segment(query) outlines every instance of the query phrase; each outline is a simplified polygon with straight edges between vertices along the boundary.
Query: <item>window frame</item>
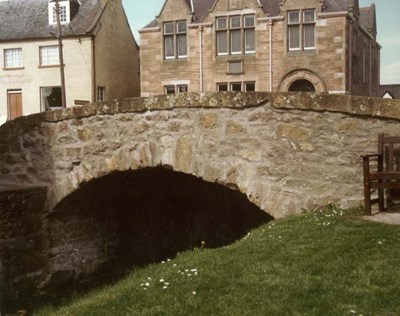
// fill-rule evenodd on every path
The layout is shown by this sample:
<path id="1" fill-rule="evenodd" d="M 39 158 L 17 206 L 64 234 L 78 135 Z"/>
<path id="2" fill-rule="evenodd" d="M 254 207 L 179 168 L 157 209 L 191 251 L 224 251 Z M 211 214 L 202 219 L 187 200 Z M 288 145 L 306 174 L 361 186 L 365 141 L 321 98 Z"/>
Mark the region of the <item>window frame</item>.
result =
<path id="1" fill-rule="evenodd" d="M 317 40 L 316 35 L 316 9 L 300 9 L 298 10 L 291 10 L 287 11 L 287 47 L 289 52 L 302 51 L 310 51 L 316 49 L 316 44 Z M 313 44 L 312 46 L 306 46 L 307 42 L 306 37 L 306 31 L 309 26 L 312 26 Z M 292 38 L 296 33 L 298 45 L 292 47 Z M 313 13 L 313 20 L 306 20 L 306 14 L 311 12 Z M 296 19 L 294 14 L 298 15 Z"/>
<path id="2" fill-rule="evenodd" d="M 252 91 L 256 91 L 256 81 L 233 81 L 231 82 L 220 82 L 216 83 L 216 91 L 219 92 L 233 92 Z M 234 90 L 233 87 L 235 85 L 240 85 L 240 90 Z M 250 90 L 248 89 L 248 85 L 252 85 L 254 86 L 254 90 Z M 224 87 L 223 91 L 222 89 L 221 91 L 221 87 Z"/>
<path id="3" fill-rule="evenodd" d="M 106 90 L 105 86 L 97 86 L 96 96 L 97 100 L 98 101 L 100 102 L 105 101 L 106 95 Z"/>
<path id="4" fill-rule="evenodd" d="M 21 47 L 16 47 L 18 48 L 5 48 L 3 51 L 3 69 L 8 70 L 22 69 L 24 68 L 24 64 L 23 51 Z M 11 56 L 9 56 L 9 53 L 11 53 Z"/>
<path id="5" fill-rule="evenodd" d="M 242 15 L 234 14 L 236 15 L 217 16 L 215 19 L 215 34 L 216 56 L 248 55 L 256 53 L 256 21 L 255 14 L 240 14 Z M 249 18 L 254 22 L 249 23 Z M 252 33 L 252 38 L 248 35 Z M 249 45 L 252 49 L 248 49 Z"/>
<path id="6" fill-rule="evenodd" d="M 315 50 L 316 48 L 316 10 L 314 9 L 304 9 L 303 12 L 303 21 L 302 25 L 303 29 L 302 33 L 303 41 L 303 50 Z M 305 32 L 306 26 L 313 26 L 313 45 L 311 46 L 306 46 L 306 30 Z M 305 14 L 308 12 L 313 12 L 313 20 L 311 21 L 306 21 Z"/>
<path id="7" fill-rule="evenodd" d="M 39 46 L 39 66 L 41 67 L 45 67 L 60 66 L 59 52 L 59 48 L 58 45 L 47 45 L 45 46 Z M 55 53 L 56 58 L 56 62 L 52 63 L 53 62 L 44 62 L 45 59 L 49 60 L 49 50 L 50 48 L 54 48 L 56 52 Z M 47 50 L 45 58 L 43 57 L 45 49 L 46 50 Z"/>
<path id="8" fill-rule="evenodd" d="M 227 92 L 229 91 L 228 87 L 228 83 L 224 82 L 220 82 L 222 83 L 217 83 L 216 86 L 216 91 L 219 92 Z M 225 88 L 221 90 L 221 87 L 223 87 Z"/>
<path id="9" fill-rule="evenodd" d="M 252 92 L 256 91 L 256 82 L 254 81 L 245 81 L 243 84 L 243 90 L 247 92 Z M 248 87 L 250 85 L 254 85 L 254 90 L 249 90 Z"/>
<path id="10" fill-rule="evenodd" d="M 59 1 L 59 5 L 61 13 L 60 14 L 60 24 L 69 24 L 70 22 L 70 1 Z M 57 23 L 57 18 L 55 10 L 56 8 L 56 3 L 54 2 L 49 2 L 48 5 L 48 17 L 49 25 L 56 25 Z"/>
<path id="11" fill-rule="evenodd" d="M 180 93 L 184 93 L 188 92 L 189 86 L 190 85 L 186 84 L 180 83 L 182 84 L 170 84 L 164 85 L 164 94 L 167 95 Z M 172 92 L 168 92 L 168 89 L 173 89 Z"/>
<path id="12" fill-rule="evenodd" d="M 188 39 L 187 32 L 188 34 L 187 20 L 177 20 L 175 21 L 167 21 L 163 22 L 162 30 L 163 40 L 163 52 L 164 60 L 184 59 L 188 57 Z M 184 46 L 185 48 L 183 53 L 180 52 L 180 39 L 184 39 Z M 166 54 L 171 49 L 167 49 L 167 38 L 170 42 L 168 44 L 172 45 L 172 54 Z M 185 25 L 184 29 L 180 29 L 180 24 L 184 23 Z M 172 26 L 171 30 L 167 30 L 167 26 Z"/>

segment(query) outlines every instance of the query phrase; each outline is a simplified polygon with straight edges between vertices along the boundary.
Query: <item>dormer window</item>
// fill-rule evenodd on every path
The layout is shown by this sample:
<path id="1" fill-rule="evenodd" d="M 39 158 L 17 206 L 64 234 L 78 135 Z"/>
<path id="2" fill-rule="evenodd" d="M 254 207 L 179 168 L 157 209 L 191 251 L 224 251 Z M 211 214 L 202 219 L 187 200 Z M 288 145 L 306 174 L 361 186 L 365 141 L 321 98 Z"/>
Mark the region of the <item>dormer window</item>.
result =
<path id="1" fill-rule="evenodd" d="M 66 24 L 70 23 L 70 1 L 59 1 L 59 9 L 60 23 L 62 24 Z M 57 20 L 56 3 L 53 1 L 48 3 L 48 10 L 49 24 L 51 25 L 55 25 L 57 24 Z"/>

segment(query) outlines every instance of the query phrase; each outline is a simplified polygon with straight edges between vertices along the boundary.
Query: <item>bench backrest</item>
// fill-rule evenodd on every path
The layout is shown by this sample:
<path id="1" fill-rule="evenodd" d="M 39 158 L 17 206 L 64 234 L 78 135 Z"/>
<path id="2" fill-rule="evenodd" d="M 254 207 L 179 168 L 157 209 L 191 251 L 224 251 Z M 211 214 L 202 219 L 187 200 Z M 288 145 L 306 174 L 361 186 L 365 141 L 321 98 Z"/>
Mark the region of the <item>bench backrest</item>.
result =
<path id="1" fill-rule="evenodd" d="M 387 136 L 382 133 L 378 135 L 378 153 L 381 157 L 378 161 L 378 171 L 400 171 L 400 136 Z"/>

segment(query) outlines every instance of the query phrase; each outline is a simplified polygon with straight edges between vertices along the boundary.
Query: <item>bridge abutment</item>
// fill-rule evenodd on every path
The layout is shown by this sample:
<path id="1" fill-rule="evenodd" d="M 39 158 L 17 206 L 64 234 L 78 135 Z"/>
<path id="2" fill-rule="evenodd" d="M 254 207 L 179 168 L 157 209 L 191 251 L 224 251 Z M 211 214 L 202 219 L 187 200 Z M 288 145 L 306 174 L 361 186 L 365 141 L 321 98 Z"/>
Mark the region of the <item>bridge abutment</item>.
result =
<path id="1" fill-rule="evenodd" d="M 47 199 L 47 188 L 41 187 L 19 188 L 0 189 L 0 293 L 0 307 L 4 307 L 19 302 L 28 301 L 32 299 L 33 295 L 37 294 L 41 284 L 45 281 L 48 264 L 48 250 L 49 244 L 48 240 Z"/>

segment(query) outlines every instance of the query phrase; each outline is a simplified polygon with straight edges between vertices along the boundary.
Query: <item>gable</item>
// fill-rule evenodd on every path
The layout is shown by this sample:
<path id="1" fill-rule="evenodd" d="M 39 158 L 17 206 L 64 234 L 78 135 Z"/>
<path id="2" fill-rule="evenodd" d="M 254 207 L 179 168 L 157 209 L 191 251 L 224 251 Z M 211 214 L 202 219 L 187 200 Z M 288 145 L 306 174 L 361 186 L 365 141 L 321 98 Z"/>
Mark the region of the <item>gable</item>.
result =
<path id="1" fill-rule="evenodd" d="M 236 10 L 235 8 L 254 8 L 261 9 L 265 15 L 270 17 L 281 16 L 281 5 L 287 2 L 293 3 L 293 0 L 166 0 L 163 5 L 158 16 L 158 18 L 164 21 L 170 19 L 177 14 L 180 10 L 183 10 L 184 16 L 193 13 L 193 22 L 200 23 L 204 22 L 204 21 L 210 12 L 214 12 Z M 311 0 L 315 6 L 323 12 L 328 12 L 347 11 L 352 8 L 358 12 L 358 0 Z M 149 23 L 145 28 L 157 26 L 157 19 Z"/>
<path id="2" fill-rule="evenodd" d="M 169 20 L 173 20 L 185 18 L 190 15 L 192 11 L 191 8 L 191 4 L 186 0 L 166 0 L 164 3 L 159 15 L 157 16 L 157 20 L 165 21 Z"/>

